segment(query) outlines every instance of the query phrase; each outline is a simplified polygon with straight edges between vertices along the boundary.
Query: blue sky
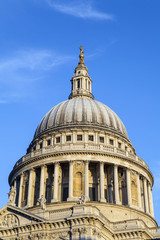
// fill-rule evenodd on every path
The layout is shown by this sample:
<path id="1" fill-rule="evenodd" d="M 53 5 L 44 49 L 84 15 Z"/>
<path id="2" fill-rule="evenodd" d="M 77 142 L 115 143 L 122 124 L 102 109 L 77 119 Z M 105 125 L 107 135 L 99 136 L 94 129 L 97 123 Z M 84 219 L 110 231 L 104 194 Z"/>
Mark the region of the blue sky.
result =
<path id="1" fill-rule="evenodd" d="M 117 113 L 126 126 L 129 137 L 136 150 L 138 156 L 145 160 L 152 172 L 155 178 L 153 193 L 155 217 L 160 225 L 160 190 L 160 149 L 159 145 L 160 123 L 160 40 L 160 13 L 160 0 L 98 0 L 58 0 L 6 0 L 0 2 L 0 130 L 1 134 L 0 151 L 1 168 L 0 173 L 0 208 L 7 204 L 8 180 L 8 175 L 16 161 L 25 154 L 27 148 L 33 137 L 36 128 L 42 117 L 56 104 L 68 98 L 71 89 L 70 80 L 77 64 L 80 44 L 84 47 L 86 64 L 93 82 L 93 93 L 96 99 L 106 104 Z"/>

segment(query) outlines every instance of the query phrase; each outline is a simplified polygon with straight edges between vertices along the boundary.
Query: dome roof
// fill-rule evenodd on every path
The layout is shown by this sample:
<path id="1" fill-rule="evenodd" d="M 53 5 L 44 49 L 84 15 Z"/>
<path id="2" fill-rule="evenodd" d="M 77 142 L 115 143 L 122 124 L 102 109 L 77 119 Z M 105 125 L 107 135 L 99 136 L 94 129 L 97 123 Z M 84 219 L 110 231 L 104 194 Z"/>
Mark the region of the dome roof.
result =
<path id="1" fill-rule="evenodd" d="M 76 126 L 76 127 L 80 126 L 95 127 L 107 130 L 118 134 L 128 139 L 128 135 L 126 129 L 124 125 L 115 112 L 114 112 L 108 107 L 104 104 L 98 101 L 88 98 L 78 98 L 78 97 L 60 103 L 51 109 L 44 117 L 41 121 L 36 130 L 34 137 L 35 138 L 44 133 L 48 132 L 52 130 L 61 128 L 66 127 L 72 127 Z"/>

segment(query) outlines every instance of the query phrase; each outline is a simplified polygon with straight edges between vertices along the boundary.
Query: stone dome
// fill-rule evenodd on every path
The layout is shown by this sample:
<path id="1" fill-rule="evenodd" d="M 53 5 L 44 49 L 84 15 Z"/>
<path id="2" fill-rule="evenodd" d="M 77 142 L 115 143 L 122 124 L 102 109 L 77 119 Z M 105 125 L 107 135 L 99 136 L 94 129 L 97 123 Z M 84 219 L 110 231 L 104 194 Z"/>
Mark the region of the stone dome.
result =
<path id="1" fill-rule="evenodd" d="M 0 228 L 0 239 L 17 239 L 18 232 L 18 239 L 31 239 L 31 237 L 41 239 L 45 237 L 49 239 L 56 236 L 56 239 L 111 239 L 148 239 L 157 225 L 154 218 L 152 195 L 153 177 L 146 163 L 142 159 L 137 156 L 134 148 L 129 140 L 125 127 L 117 115 L 108 107 L 102 103 L 95 100 L 91 90 L 92 81 L 88 74 L 88 70 L 83 61 L 84 56 L 82 47 L 80 47 L 81 53 L 79 63 L 75 70 L 75 75 L 71 78 L 72 89 L 69 99 L 55 106 L 44 116 L 36 130 L 34 138 L 29 147 L 26 154 L 16 162 L 9 176 L 10 191 L 7 209 L 10 208 L 12 214 L 6 214 L 6 210 L 2 209 L 0 218 L 0 222 L 5 223 Z M 19 225 L 16 219 L 20 219 Z"/>
<path id="2" fill-rule="evenodd" d="M 103 129 L 110 132 L 115 133 L 119 135 L 128 139 L 127 131 L 124 125 L 120 119 L 115 112 L 110 109 L 109 107 L 102 103 L 89 98 L 78 97 L 60 103 L 51 109 L 44 117 L 41 121 L 36 130 L 34 137 L 35 138 L 41 135 L 58 128 L 80 126 L 95 127 Z"/>

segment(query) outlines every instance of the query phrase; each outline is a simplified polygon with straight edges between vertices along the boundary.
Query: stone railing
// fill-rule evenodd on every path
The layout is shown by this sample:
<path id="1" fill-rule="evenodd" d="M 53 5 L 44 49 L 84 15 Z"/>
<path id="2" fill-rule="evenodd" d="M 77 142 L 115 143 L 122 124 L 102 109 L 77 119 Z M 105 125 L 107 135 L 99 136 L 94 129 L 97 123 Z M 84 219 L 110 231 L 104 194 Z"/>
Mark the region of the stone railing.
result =
<path id="1" fill-rule="evenodd" d="M 159 237 L 160 239 L 160 227 L 156 227 L 154 228 L 150 228 L 149 230 L 153 237 Z"/>
<path id="2" fill-rule="evenodd" d="M 14 167 L 16 167 L 23 162 L 24 162 L 32 158 L 40 156 L 44 154 L 46 155 L 47 154 L 59 152 L 68 151 L 73 151 L 77 150 L 86 151 L 86 150 L 95 152 L 99 151 L 103 153 L 114 153 L 117 155 L 129 158 L 129 159 L 133 160 L 141 165 L 142 165 L 148 169 L 148 167 L 146 163 L 142 159 L 137 156 L 133 154 L 118 148 L 107 145 L 99 144 L 81 143 L 74 144 L 70 143 L 72 144 L 66 144 L 62 145 L 62 144 L 43 147 L 42 149 L 38 149 L 27 154 L 17 161 Z"/>

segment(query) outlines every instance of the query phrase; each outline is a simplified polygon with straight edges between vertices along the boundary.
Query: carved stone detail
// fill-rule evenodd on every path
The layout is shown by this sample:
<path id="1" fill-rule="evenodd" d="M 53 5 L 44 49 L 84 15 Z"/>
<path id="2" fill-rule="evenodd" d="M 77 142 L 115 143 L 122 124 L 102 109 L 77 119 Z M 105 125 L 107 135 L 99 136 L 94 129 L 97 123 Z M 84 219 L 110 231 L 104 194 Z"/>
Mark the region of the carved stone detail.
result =
<path id="1" fill-rule="evenodd" d="M 9 214 L 5 215 L 1 223 L 0 222 L 0 227 L 5 227 L 9 228 L 12 227 L 16 227 L 20 225 L 18 217 L 13 214 Z"/>

